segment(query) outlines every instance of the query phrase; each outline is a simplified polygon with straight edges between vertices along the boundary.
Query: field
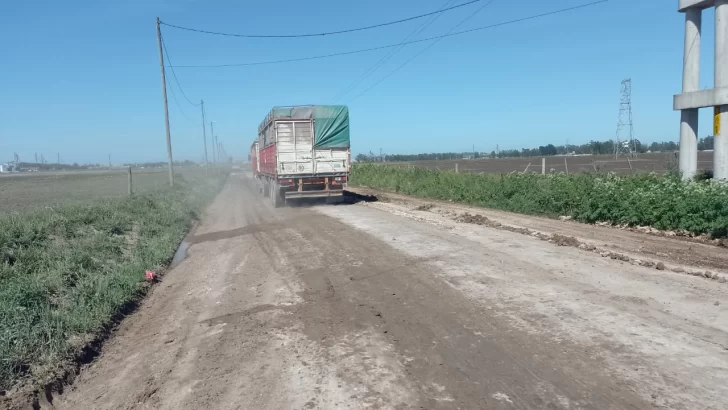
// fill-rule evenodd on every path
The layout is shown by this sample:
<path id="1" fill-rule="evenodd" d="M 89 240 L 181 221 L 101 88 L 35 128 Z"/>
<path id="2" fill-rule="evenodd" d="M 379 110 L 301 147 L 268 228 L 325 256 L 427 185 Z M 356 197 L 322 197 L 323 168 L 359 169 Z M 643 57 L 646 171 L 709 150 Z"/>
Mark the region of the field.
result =
<path id="1" fill-rule="evenodd" d="M 0 213 L 25 211 L 38 208 L 56 206 L 62 204 L 82 203 L 89 200 L 100 199 L 119 198 L 127 196 L 128 190 L 128 177 L 126 169 L 117 170 L 64 172 L 54 173 L 47 172 L 35 173 L 0 174 Z M 166 169 L 133 169 L 133 187 L 135 193 L 146 193 L 160 190 L 168 187 L 168 174 Z M 175 169 L 175 173 L 184 178 L 195 179 L 204 174 L 200 168 L 184 168 L 180 167 Z"/>
<path id="2" fill-rule="evenodd" d="M 625 158 L 615 159 L 610 155 L 588 156 L 546 156 L 546 171 L 564 172 L 568 166 L 568 172 L 592 172 L 596 171 L 621 173 L 640 172 L 661 172 L 677 169 L 677 153 L 641 154 L 638 158 L 629 161 Z M 534 157 L 530 158 L 513 158 L 462 160 L 437 160 L 402 162 L 392 164 L 398 166 L 410 166 L 443 170 L 454 169 L 457 162 L 460 171 L 479 173 L 506 173 L 514 171 L 522 172 L 527 169 L 532 172 L 541 172 L 541 157 Z M 712 152 L 703 151 L 698 153 L 698 169 L 712 170 Z"/>
<path id="3" fill-rule="evenodd" d="M 433 169 L 414 168 L 369 164 L 355 166 L 350 183 L 405 194 L 459 202 L 518 213 L 554 217 L 564 216 L 586 223 L 604 222 L 621 225 L 648 226 L 662 230 L 677 230 L 696 235 L 707 234 L 716 237 L 725 237 L 728 233 L 728 186 L 710 181 L 684 182 L 676 175 L 643 173 L 620 175 L 609 173 L 557 173 L 544 176 L 539 174 L 446 172 Z"/>
<path id="4" fill-rule="evenodd" d="M 201 209 L 218 191 L 225 179 L 225 173 L 214 173 L 195 168 L 177 170 L 174 188 L 167 186 L 167 173 L 162 171 L 135 172 L 135 195 L 127 196 L 127 174 L 114 172 L 81 172 L 69 174 L 25 174 L 0 177 L 0 287 L 0 400 L 4 391 L 23 381 L 32 387 L 48 382 L 74 366 L 74 357 L 106 330 L 112 319 L 126 313 L 146 291 L 145 270 L 159 271 L 165 267 Z"/>

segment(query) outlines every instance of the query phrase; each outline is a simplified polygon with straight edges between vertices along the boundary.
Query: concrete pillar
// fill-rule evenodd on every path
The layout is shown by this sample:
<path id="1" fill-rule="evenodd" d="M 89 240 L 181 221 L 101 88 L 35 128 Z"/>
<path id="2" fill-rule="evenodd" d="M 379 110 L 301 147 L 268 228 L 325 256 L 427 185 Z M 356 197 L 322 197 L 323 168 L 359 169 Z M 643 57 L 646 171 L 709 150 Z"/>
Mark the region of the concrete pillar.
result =
<path id="1" fill-rule="evenodd" d="M 700 52 L 702 9 L 693 8 L 686 11 L 684 50 L 683 78 L 682 93 L 698 91 L 699 89 Z M 679 168 L 684 180 L 693 177 L 697 170 L 697 145 L 698 123 L 698 108 L 681 110 L 680 145 Z"/>
<path id="2" fill-rule="evenodd" d="M 681 110 L 680 138 L 679 157 L 679 169 L 684 179 L 689 179 L 693 177 L 697 170 L 697 146 L 698 124 L 698 109 Z"/>
<path id="3" fill-rule="evenodd" d="M 714 88 L 717 89 L 728 87 L 728 0 L 716 0 L 715 5 L 715 47 Z M 718 108 L 721 126 L 720 134 L 714 136 L 714 179 L 728 179 L 728 105 L 723 105 Z"/>

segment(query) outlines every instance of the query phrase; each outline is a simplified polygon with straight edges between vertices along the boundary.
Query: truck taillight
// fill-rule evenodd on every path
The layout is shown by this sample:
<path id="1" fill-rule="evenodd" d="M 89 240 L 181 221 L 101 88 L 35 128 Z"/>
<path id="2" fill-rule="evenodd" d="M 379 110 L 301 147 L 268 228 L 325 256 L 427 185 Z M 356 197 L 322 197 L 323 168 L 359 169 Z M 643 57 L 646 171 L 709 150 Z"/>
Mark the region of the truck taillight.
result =
<path id="1" fill-rule="evenodd" d="M 342 184 L 346 182 L 346 177 L 344 176 L 342 177 L 336 177 L 333 179 L 333 183 L 336 184 Z"/>
<path id="2" fill-rule="evenodd" d="M 293 179 L 280 179 L 279 182 L 279 184 L 283 185 L 287 185 L 291 186 L 295 185 L 295 184 Z"/>

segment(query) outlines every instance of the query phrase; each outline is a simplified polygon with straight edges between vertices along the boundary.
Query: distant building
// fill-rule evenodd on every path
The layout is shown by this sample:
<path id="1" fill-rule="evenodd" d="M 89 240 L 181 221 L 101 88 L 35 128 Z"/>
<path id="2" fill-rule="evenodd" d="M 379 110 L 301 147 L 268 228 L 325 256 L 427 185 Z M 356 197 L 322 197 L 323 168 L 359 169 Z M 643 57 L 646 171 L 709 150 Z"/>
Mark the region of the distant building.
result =
<path id="1" fill-rule="evenodd" d="M 16 172 L 19 170 L 17 164 L 13 162 L 8 163 L 0 164 L 0 173 L 5 173 Z"/>

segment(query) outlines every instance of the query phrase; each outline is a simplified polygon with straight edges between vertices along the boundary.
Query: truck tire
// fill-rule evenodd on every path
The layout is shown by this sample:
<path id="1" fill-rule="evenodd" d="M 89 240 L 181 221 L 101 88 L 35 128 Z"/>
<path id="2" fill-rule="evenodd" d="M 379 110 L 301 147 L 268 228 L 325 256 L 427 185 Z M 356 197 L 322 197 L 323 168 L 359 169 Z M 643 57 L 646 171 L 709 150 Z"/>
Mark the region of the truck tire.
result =
<path id="1" fill-rule="evenodd" d="M 268 197 L 270 194 L 270 182 L 268 181 L 261 181 L 263 198 L 264 197 Z"/>
<path id="2" fill-rule="evenodd" d="M 280 207 L 283 205 L 283 201 L 281 195 L 281 191 L 279 185 L 275 182 L 271 182 L 271 191 L 270 193 L 273 207 L 276 208 Z"/>

